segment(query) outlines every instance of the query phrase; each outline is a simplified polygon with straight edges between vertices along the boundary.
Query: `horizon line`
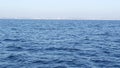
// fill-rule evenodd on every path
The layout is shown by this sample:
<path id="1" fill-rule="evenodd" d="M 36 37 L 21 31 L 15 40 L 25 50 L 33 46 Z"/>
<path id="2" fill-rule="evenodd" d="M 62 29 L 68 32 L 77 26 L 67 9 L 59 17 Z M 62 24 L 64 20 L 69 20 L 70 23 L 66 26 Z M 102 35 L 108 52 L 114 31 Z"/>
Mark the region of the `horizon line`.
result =
<path id="1" fill-rule="evenodd" d="M 10 19 L 23 20 L 120 20 L 120 19 L 94 19 L 96 18 L 88 19 L 84 19 L 80 18 L 82 19 L 77 18 L 79 19 L 75 18 L 77 19 L 73 18 L 0 18 L 0 20 L 3 19 L 8 19 L 12 20 Z"/>

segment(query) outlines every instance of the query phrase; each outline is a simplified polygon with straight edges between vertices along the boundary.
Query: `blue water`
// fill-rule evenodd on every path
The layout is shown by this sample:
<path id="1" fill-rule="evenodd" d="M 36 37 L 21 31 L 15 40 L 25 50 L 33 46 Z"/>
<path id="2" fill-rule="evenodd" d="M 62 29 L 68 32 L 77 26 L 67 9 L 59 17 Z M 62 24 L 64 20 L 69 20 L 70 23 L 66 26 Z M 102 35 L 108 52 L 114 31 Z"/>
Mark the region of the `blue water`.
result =
<path id="1" fill-rule="evenodd" d="M 89 20 L 14 20 L 10 19 L 8 20 L 6 19 L 2 20 L 1 18 L 0 23 L 0 68 L 120 68 L 120 21 L 114 21 L 116 20 L 111 21 L 105 20 L 107 21 L 103 21 L 97 20 L 99 21 Z"/>

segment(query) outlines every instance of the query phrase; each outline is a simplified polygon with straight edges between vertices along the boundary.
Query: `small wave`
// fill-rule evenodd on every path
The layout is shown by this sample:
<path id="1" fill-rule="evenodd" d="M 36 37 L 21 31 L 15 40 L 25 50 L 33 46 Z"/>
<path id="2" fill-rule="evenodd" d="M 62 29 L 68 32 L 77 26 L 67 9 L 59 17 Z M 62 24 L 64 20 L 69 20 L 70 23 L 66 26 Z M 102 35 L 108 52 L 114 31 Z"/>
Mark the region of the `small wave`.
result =
<path id="1" fill-rule="evenodd" d="M 22 47 L 18 46 L 13 45 L 15 46 L 8 46 L 6 47 L 7 51 L 23 51 L 24 49 Z"/>
<path id="2" fill-rule="evenodd" d="M 5 39 L 2 41 L 9 42 L 19 42 L 17 41 L 25 42 L 25 40 L 19 39 Z"/>
<path id="3" fill-rule="evenodd" d="M 50 64 L 51 62 L 51 61 L 39 60 L 36 60 L 32 61 L 32 63 L 43 64 Z"/>
<path id="4" fill-rule="evenodd" d="M 52 67 L 55 68 L 68 68 L 65 66 L 54 66 L 56 67 Z"/>
<path id="5" fill-rule="evenodd" d="M 71 52 L 80 51 L 79 49 L 71 48 L 61 48 L 63 47 L 59 48 L 53 47 L 48 47 L 50 48 L 46 48 L 45 50 L 56 51 L 62 50 L 63 51 L 67 51 Z"/>
<path id="6" fill-rule="evenodd" d="M 27 58 L 24 58 L 26 57 L 20 54 L 16 55 L 15 54 L 11 54 L 9 55 L 8 56 L 4 58 L 4 60 L 12 63 L 13 62 L 14 63 L 19 62 L 20 63 L 24 63 L 25 62 Z"/>

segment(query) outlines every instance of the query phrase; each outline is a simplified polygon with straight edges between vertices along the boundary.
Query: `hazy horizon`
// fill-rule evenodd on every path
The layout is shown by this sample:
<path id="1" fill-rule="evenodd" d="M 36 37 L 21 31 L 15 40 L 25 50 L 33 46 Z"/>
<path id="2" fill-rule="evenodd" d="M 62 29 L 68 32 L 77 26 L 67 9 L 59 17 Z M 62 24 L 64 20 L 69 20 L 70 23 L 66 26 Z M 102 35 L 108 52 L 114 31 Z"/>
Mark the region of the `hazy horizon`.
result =
<path id="1" fill-rule="evenodd" d="M 120 0 L 99 0 L 101 1 L 95 0 L 83 0 L 85 1 L 81 0 L 22 0 L 18 1 L 14 0 L 0 0 L 0 18 L 3 19 L 9 18 L 16 19 L 80 19 L 80 20 L 84 19 L 103 20 L 120 20 L 120 8 L 119 10 L 120 3 L 119 5 L 120 1 Z"/>

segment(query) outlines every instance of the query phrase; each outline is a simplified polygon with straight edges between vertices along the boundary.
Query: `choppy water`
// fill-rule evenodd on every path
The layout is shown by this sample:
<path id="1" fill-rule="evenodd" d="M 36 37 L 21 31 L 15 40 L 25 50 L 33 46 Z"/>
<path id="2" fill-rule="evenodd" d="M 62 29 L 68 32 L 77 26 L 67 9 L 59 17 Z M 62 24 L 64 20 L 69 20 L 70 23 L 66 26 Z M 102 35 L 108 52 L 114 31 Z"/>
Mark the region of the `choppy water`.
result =
<path id="1" fill-rule="evenodd" d="M 94 21 L 86 20 L 81 21 L 77 20 L 0 20 L 0 68 L 120 68 L 120 21 Z"/>

